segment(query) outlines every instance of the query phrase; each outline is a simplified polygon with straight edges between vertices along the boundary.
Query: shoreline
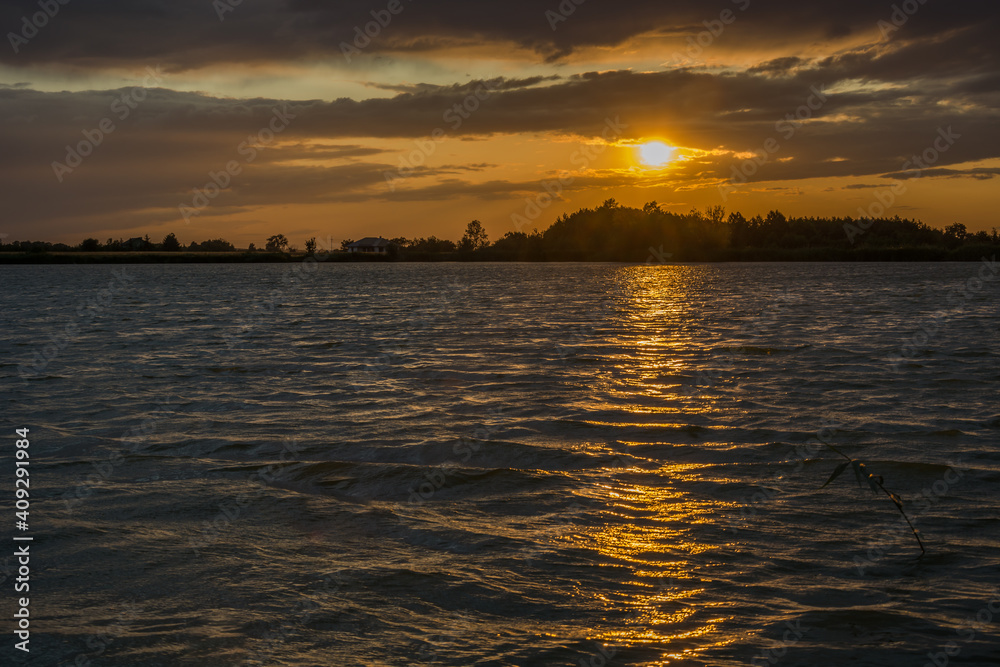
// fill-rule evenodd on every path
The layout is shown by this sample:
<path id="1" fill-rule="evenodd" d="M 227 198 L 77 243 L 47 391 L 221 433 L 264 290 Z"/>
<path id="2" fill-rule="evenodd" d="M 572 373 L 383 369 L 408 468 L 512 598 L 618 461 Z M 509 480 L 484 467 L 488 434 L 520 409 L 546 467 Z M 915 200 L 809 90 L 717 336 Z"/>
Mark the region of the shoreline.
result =
<path id="1" fill-rule="evenodd" d="M 868 262 L 977 262 L 1000 255 L 1000 246 L 970 245 L 953 249 L 926 247 L 835 249 L 780 249 L 752 248 L 691 255 L 678 254 L 667 257 L 650 255 L 645 260 L 635 257 L 588 256 L 584 253 L 563 253 L 541 256 L 507 256 L 491 252 L 459 253 L 408 253 L 397 257 L 335 253 L 311 255 L 304 253 L 230 252 L 172 252 L 150 251 L 102 252 L 0 252 L 0 265 L 81 264 L 203 264 L 264 263 L 273 264 L 301 262 L 311 258 L 320 263 L 452 263 L 513 262 L 538 263 L 600 262 L 634 264 L 736 263 L 771 262 L 793 263 Z"/>

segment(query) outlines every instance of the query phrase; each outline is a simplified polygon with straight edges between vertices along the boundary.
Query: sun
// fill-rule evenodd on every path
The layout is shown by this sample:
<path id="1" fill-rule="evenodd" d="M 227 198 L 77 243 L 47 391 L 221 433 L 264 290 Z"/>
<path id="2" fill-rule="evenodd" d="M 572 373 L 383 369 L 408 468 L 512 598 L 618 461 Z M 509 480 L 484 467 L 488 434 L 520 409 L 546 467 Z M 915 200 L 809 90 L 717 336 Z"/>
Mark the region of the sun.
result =
<path id="1" fill-rule="evenodd" d="M 640 160 L 647 166 L 659 167 L 667 164 L 674 160 L 676 148 L 667 145 L 659 141 L 651 141 L 639 145 L 639 152 Z"/>

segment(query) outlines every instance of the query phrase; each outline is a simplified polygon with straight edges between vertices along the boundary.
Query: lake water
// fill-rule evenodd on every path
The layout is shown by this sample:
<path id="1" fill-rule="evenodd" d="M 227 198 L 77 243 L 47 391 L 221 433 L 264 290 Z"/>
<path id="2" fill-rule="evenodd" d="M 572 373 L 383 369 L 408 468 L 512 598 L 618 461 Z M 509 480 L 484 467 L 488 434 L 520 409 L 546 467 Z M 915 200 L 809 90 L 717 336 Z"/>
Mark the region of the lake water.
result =
<path id="1" fill-rule="evenodd" d="M 0 468 L 8 535 L 31 535 L 31 653 L 14 650 L 14 634 L 4 631 L 4 665 L 898 665 L 1000 665 L 1000 278 L 989 264 L 720 264 L 714 265 L 440 264 L 0 266 L 3 463 Z M 821 489 L 840 459 L 823 441 L 865 462 L 904 503 L 928 550 L 925 556 L 889 498 L 860 490 L 851 470 Z M 30 428 L 31 514 L 27 533 L 13 530 L 14 428 Z M 10 546 L 2 569 L 5 609 L 14 610 L 16 567 Z"/>

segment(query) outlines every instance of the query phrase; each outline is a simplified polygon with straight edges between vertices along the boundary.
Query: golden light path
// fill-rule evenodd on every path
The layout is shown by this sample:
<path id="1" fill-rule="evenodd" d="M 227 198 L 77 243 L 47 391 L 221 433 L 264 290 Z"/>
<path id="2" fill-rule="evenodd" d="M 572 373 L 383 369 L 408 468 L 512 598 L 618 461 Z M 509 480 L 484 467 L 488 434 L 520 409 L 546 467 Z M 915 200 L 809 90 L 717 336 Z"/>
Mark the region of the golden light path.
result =
<path id="1" fill-rule="evenodd" d="M 711 563 L 722 562 L 723 544 L 704 542 L 700 537 L 708 533 L 694 528 L 714 521 L 718 502 L 690 495 L 682 489 L 705 480 L 704 463 L 646 459 L 640 453 L 651 444 L 670 442 L 670 432 L 689 424 L 691 415 L 713 409 L 709 396 L 687 396 L 677 378 L 693 374 L 689 352 L 699 344 L 689 325 L 692 273 L 684 267 L 637 267 L 620 273 L 616 293 L 625 306 L 615 342 L 619 349 L 614 372 L 598 381 L 602 390 L 615 397 L 605 408 L 619 411 L 618 421 L 593 421 L 626 429 L 642 428 L 646 435 L 641 441 L 621 440 L 634 466 L 607 470 L 592 486 L 580 492 L 605 502 L 605 523 L 577 537 L 577 548 L 592 548 L 608 559 L 609 567 L 627 570 L 627 590 L 607 591 L 597 598 L 610 610 L 627 610 L 633 622 L 593 634 L 592 640 L 617 647 L 661 646 L 659 658 L 646 663 L 656 667 L 680 665 L 710 650 L 739 641 L 724 629 L 732 612 L 727 602 L 707 594 Z M 654 141 L 641 147 L 644 162 L 669 161 L 676 149 Z M 663 428 L 663 439 L 650 431 Z"/>

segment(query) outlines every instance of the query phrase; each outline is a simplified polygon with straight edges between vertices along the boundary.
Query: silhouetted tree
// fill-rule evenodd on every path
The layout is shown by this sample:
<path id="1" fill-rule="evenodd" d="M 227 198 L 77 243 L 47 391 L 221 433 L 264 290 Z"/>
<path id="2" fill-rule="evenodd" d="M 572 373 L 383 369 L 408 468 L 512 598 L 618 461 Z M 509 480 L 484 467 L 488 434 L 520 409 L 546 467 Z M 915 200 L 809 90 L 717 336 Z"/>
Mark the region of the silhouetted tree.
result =
<path id="1" fill-rule="evenodd" d="M 82 251 L 89 252 L 93 252 L 101 250 L 101 244 L 97 239 L 93 238 L 87 238 L 81 243 L 80 248 Z"/>
<path id="2" fill-rule="evenodd" d="M 414 239 L 411 243 L 409 250 L 418 252 L 437 253 L 441 253 L 454 252 L 457 248 L 456 244 L 452 241 L 444 239 L 438 239 L 434 236 L 425 239 L 423 238 Z"/>
<path id="3" fill-rule="evenodd" d="M 162 250 L 172 252 L 181 250 L 181 245 L 176 237 L 174 233 L 168 233 L 164 238 L 162 242 Z"/>
<path id="4" fill-rule="evenodd" d="M 459 248 L 464 251 L 476 251 L 489 246 L 488 236 L 480 221 L 474 220 L 468 223 L 465 234 L 459 244 Z"/>
<path id="5" fill-rule="evenodd" d="M 953 241 L 961 242 L 965 240 L 968 234 L 966 226 L 961 223 L 953 223 L 945 228 L 944 233 L 945 237 L 950 240 Z"/>
<path id="6" fill-rule="evenodd" d="M 288 239 L 282 234 L 277 234 L 268 238 L 266 244 L 266 250 L 273 252 L 276 251 L 282 251 L 288 248 Z"/>
<path id="7" fill-rule="evenodd" d="M 492 250 L 502 258 L 522 261 L 537 260 L 543 258 L 542 245 L 542 235 L 535 229 L 531 235 L 521 232 L 508 232 L 493 244 Z"/>
<path id="8" fill-rule="evenodd" d="M 341 243 L 341 251 L 346 252 L 349 250 L 349 246 L 355 241 L 352 239 L 344 239 Z"/>
<path id="9" fill-rule="evenodd" d="M 716 224 L 722 224 L 725 220 L 725 208 L 720 205 L 716 205 L 706 209 L 705 214 L 705 218 Z"/>
<path id="10" fill-rule="evenodd" d="M 235 246 L 229 242 L 221 238 L 219 239 L 213 239 L 205 241 L 199 244 L 199 248 L 201 251 L 212 252 L 230 252 L 236 250 Z"/>
<path id="11" fill-rule="evenodd" d="M 312 237 L 307 239 L 305 243 L 305 250 L 308 255 L 312 255 L 315 253 L 317 246 L 316 237 Z"/>

